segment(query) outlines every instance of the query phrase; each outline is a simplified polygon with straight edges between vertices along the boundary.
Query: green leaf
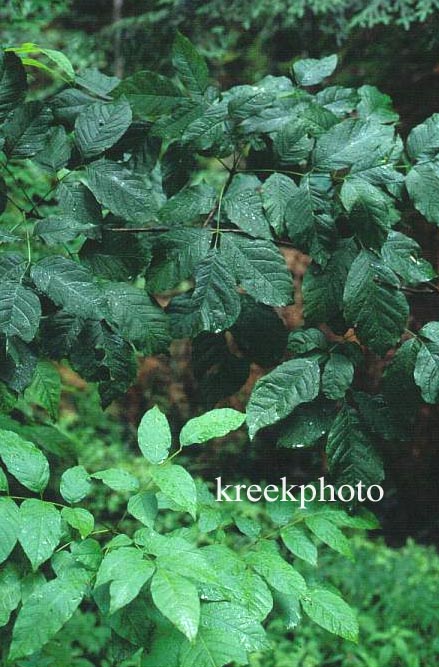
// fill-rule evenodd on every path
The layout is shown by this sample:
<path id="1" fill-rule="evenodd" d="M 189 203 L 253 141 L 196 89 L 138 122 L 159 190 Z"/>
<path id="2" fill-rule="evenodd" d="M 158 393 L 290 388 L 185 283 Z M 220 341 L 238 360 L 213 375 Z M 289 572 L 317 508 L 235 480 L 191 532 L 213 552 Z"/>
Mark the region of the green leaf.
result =
<path id="1" fill-rule="evenodd" d="M 183 143 L 191 143 L 194 149 L 198 151 L 209 150 L 214 145 L 219 146 L 219 151 L 228 154 L 232 151 L 232 147 L 229 142 L 225 124 L 228 114 L 228 109 L 225 99 L 212 105 L 205 110 L 201 108 L 197 108 L 195 119 L 186 126 L 182 138 Z M 225 148 L 223 150 L 223 144 L 225 144 Z"/>
<path id="2" fill-rule="evenodd" d="M 138 429 L 138 436 L 139 446 L 144 457 L 151 463 L 156 464 L 161 463 L 167 458 L 172 442 L 172 436 L 168 421 L 166 417 L 157 406 L 155 406 L 146 412 L 143 416 Z"/>
<path id="3" fill-rule="evenodd" d="M 37 652 L 58 632 L 73 615 L 84 597 L 86 590 L 86 578 L 69 578 L 59 577 L 48 582 L 44 583 L 29 595 L 19 613 L 13 629 L 12 642 L 9 654 L 9 659 L 14 661 Z"/>
<path id="4" fill-rule="evenodd" d="M 162 569 L 158 569 L 154 575 L 151 584 L 151 594 L 155 605 L 162 613 L 167 618 L 191 641 L 194 640 L 197 634 L 200 618 L 200 603 L 197 590 L 194 584 L 187 579 L 171 571 Z"/>
<path id="5" fill-rule="evenodd" d="M 300 186 L 289 200 L 285 213 L 285 222 L 288 235 L 298 249 L 308 253 L 318 264 L 325 265 L 331 253 L 336 237 L 335 225 L 332 214 L 330 201 L 328 195 L 331 184 L 325 175 L 308 175 L 302 178 Z"/>
<path id="6" fill-rule="evenodd" d="M 72 508 L 66 507 L 62 509 L 61 516 L 70 526 L 79 531 L 81 538 L 84 539 L 94 530 L 94 517 L 88 510 L 81 508 Z"/>
<path id="7" fill-rule="evenodd" d="M 337 66 L 337 56 L 335 54 L 319 59 L 305 59 L 297 61 L 293 63 L 293 70 L 297 83 L 303 86 L 312 86 L 320 83 L 332 74 Z"/>
<path id="8" fill-rule="evenodd" d="M 76 76 L 75 83 L 96 95 L 102 96 L 106 96 L 113 91 L 120 81 L 118 77 L 105 75 L 96 68 L 92 67 L 85 70 L 79 75 Z"/>
<path id="9" fill-rule="evenodd" d="M 390 126 L 383 125 L 375 122 L 352 119 L 346 119 L 334 126 L 327 132 L 318 138 L 314 152 L 314 164 L 318 169 L 327 171 L 345 169 L 353 167 L 355 172 L 381 164 L 390 154 L 394 146 L 394 129 Z"/>
<path id="10" fill-rule="evenodd" d="M 394 111 L 390 96 L 380 92 L 375 86 L 363 85 L 357 90 L 360 97 L 360 101 L 357 107 L 359 117 L 365 120 L 373 120 L 382 123 L 396 123 L 399 119 L 399 114 Z"/>
<path id="11" fill-rule="evenodd" d="M 436 322 L 429 322 L 418 333 L 426 339 L 421 346 L 417 355 L 414 371 L 414 378 L 416 385 L 420 388 L 423 400 L 430 404 L 436 404 L 439 400 L 439 324 Z"/>
<path id="12" fill-rule="evenodd" d="M 266 580 L 268 584 L 279 592 L 301 597 L 306 591 L 306 583 L 302 576 L 273 549 L 268 545 L 263 549 L 264 543 L 262 543 L 260 549 L 256 551 L 249 551 L 245 556 L 245 561 L 261 576 Z"/>
<path id="13" fill-rule="evenodd" d="M 19 572 L 13 564 L 7 563 L 0 572 L 0 628 L 5 626 L 8 624 L 11 612 L 17 608 L 21 600 L 21 586 L 22 584 Z"/>
<path id="14" fill-rule="evenodd" d="M 66 74 L 69 79 L 74 79 L 75 75 L 73 67 L 67 56 L 61 51 L 53 49 L 43 48 L 36 44 L 27 42 L 22 44 L 18 47 L 11 48 L 10 50 L 18 54 L 41 54 L 46 55 L 47 58 L 56 64 L 62 73 Z"/>
<path id="15" fill-rule="evenodd" d="M 26 268 L 26 261 L 23 255 L 13 252 L 3 252 L 0 258 L 0 277 L 2 282 L 14 282 L 19 281 L 21 277 L 25 274 Z"/>
<path id="16" fill-rule="evenodd" d="M 223 199 L 222 204 L 229 220 L 251 236 L 268 239 L 272 237 L 268 221 L 265 216 L 262 201 L 260 180 L 253 176 L 242 174 L 238 174 L 234 178 Z"/>
<path id="17" fill-rule="evenodd" d="M 184 511 L 187 511 L 195 521 L 197 502 L 197 494 L 194 481 L 190 474 L 182 467 L 178 465 L 166 464 L 162 466 L 155 466 L 150 469 L 151 478 L 163 493 Z"/>
<path id="18" fill-rule="evenodd" d="M 208 85 L 209 79 L 207 64 L 192 43 L 184 36 L 178 32 L 173 45 L 172 59 L 173 65 L 179 76 L 182 82 L 190 93 L 195 97 L 202 97 L 204 94 Z"/>
<path id="19" fill-rule="evenodd" d="M 108 160 L 100 160 L 87 166 L 86 173 L 87 185 L 97 200 L 103 207 L 108 209 L 114 214 L 126 220 L 142 224 L 153 219 L 156 212 L 156 204 L 151 190 L 140 176 L 131 172 L 122 165 Z"/>
<path id="20" fill-rule="evenodd" d="M 220 630 L 229 633 L 232 642 L 238 640 L 240 645 L 248 652 L 268 650 L 269 644 L 264 629 L 246 609 L 241 605 L 224 601 L 210 603 L 202 607 L 200 630 L 205 629 Z"/>
<path id="21" fill-rule="evenodd" d="M 282 236 L 285 232 L 285 212 L 289 201 L 296 191 L 297 187 L 293 180 L 284 174 L 274 173 L 264 182 L 261 189 L 263 206 L 265 210 L 267 218 L 271 226 L 277 235 Z"/>
<path id="22" fill-rule="evenodd" d="M 184 99 L 176 85 L 170 79 L 148 70 L 138 72 L 122 81 L 112 93 L 117 97 L 122 96 L 128 100 L 135 115 L 146 120 L 153 120 L 161 116 L 170 114 L 177 109 L 181 102 Z"/>
<path id="23" fill-rule="evenodd" d="M 287 526 L 281 530 L 280 534 L 283 542 L 289 551 L 294 555 L 313 566 L 317 566 L 317 549 L 315 545 L 303 529 L 297 526 Z"/>
<path id="24" fill-rule="evenodd" d="M 148 292 L 155 293 L 176 287 L 179 283 L 191 276 L 197 265 L 205 258 L 208 253 L 212 236 L 211 231 L 204 229 L 178 228 L 160 235 L 154 245 L 154 253 L 153 260 L 147 271 L 146 279 Z"/>
<path id="25" fill-rule="evenodd" d="M 221 244 L 220 248 L 221 256 L 228 268 L 228 272 L 233 274 L 242 288 L 257 301 L 268 305 L 281 306 L 290 304 L 292 300 L 293 288 L 292 279 L 282 255 L 273 243 L 268 240 L 251 239 L 240 235 L 224 232 L 221 237 Z"/>
<path id="26" fill-rule="evenodd" d="M 43 149 L 45 144 L 45 140 L 49 130 L 52 120 L 52 113 L 48 107 L 39 102 L 30 102 L 17 107 L 13 114 L 4 122 L 3 131 L 6 140 L 5 141 L 4 151 L 9 158 L 19 159 L 31 157 Z"/>
<path id="27" fill-rule="evenodd" d="M 439 225 L 439 161 L 433 162 L 421 163 L 414 166 L 408 173 L 406 177 L 406 186 L 410 197 L 416 209 L 430 222 Z"/>
<path id="28" fill-rule="evenodd" d="M 314 516 L 305 516 L 305 521 L 306 525 L 316 537 L 336 551 L 348 558 L 353 559 L 353 556 L 349 541 L 338 527 L 330 520 L 323 516 Z"/>
<path id="29" fill-rule="evenodd" d="M 289 448 L 299 448 L 313 446 L 329 431 L 334 417 L 334 409 L 332 404 L 326 401 L 317 400 L 311 403 L 299 406 L 281 425 L 277 442 L 278 446 Z"/>
<path id="30" fill-rule="evenodd" d="M 328 341 L 323 332 L 315 328 L 309 328 L 307 329 L 300 329 L 290 333 L 288 339 L 288 350 L 299 355 L 304 354 L 316 350 L 327 351 L 328 347 Z"/>
<path id="31" fill-rule="evenodd" d="M 162 309 L 155 304 L 145 291 L 129 284 L 121 283 L 111 283 L 105 289 L 108 306 L 110 324 L 116 327 L 119 334 L 126 340 L 132 343 L 141 351 L 148 355 L 165 351 L 170 341 L 168 320 Z"/>
<path id="32" fill-rule="evenodd" d="M 27 88 L 26 77 L 25 71 L 19 57 L 10 52 L 6 53 L 0 50 L 0 123 L 3 122 L 11 110 L 15 108 L 23 98 Z"/>
<path id="33" fill-rule="evenodd" d="M 105 470 L 93 473 L 90 477 L 101 480 L 104 484 L 113 490 L 119 492 L 137 492 L 139 488 L 139 480 L 126 470 L 115 468 L 110 468 Z"/>
<path id="34" fill-rule="evenodd" d="M 351 360 L 342 354 L 334 351 L 326 363 L 322 376 L 322 389 L 325 396 L 330 399 L 338 400 L 343 398 L 347 390 L 351 386 L 354 375 L 354 366 Z"/>
<path id="35" fill-rule="evenodd" d="M 223 260 L 222 255 L 218 250 L 212 249 L 198 265 L 195 274 L 195 290 L 185 304 L 187 313 L 183 327 L 177 324 L 178 328 L 175 332 L 176 337 L 194 336 L 203 331 L 218 333 L 230 327 L 236 320 L 240 311 L 240 301 L 235 282 L 230 274 L 229 268 Z"/>
<path id="36" fill-rule="evenodd" d="M 95 584 L 96 588 L 106 583 L 110 582 L 110 614 L 127 605 L 137 596 L 144 585 L 151 577 L 154 573 L 155 567 L 152 561 L 145 560 L 141 551 L 131 547 L 123 547 L 111 551 L 105 556 L 98 571 Z"/>
<path id="37" fill-rule="evenodd" d="M 61 495 L 67 502 L 72 504 L 79 502 L 88 495 L 91 489 L 90 477 L 84 466 L 78 465 L 64 471 L 61 478 L 60 491 Z"/>
<path id="38" fill-rule="evenodd" d="M 429 117 L 426 121 L 412 129 L 407 139 L 407 151 L 411 159 L 423 162 L 433 159 L 439 154 L 439 114 L 436 113 Z"/>
<path id="39" fill-rule="evenodd" d="M 257 431 L 286 417 L 300 404 L 312 401 L 317 395 L 319 390 L 320 374 L 318 364 L 314 361 L 295 359 L 283 363 L 262 378 L 256 383 L 247 406 L 247 420 L 249 427 L 249 434 L 251 439 L 256 435 Z"/>
<path id="40" fill-rule="evenodd" d="M 387 238 L 389 231 L 400 219 L 400 214 L 394 207 L 392 198 L 380 189 L 360 178 L 355 177 L 344 181 L 340 194 L 342 203 L 349 213 L 356 235 L 364 246 L 372 248 L 380 248 Z"/>
<path id="41" fill-rule="evenodd" d="M 9 557 L 15 546 L 18 538 L 19 530 L 19 511 L 17 506 L 13 500 L 7 497 L 0 497 L 0 529 L 2 537 L 0 541 L 0 563 L 2 563 Z"/>
<path id="42" fill-rule="evenodd" d="M 3 469 L 0 468 L 0 492 L 5 492 L 7 495 L 9 492 L 9 486 L 7 478 L 3 470 Z"/>
<path id="43" fill-rule="evenodd" d="M 229 408 L 222 408 L 209 411 L 199 417 L 189 420 L 182 429 L 180 435 L 180 443 L 182 447 L 199 443 L 203 443 L 213 438 L 217 438 L 222 437 L 239 428 L 244 422 L 246 418 L 246 414 Z"/>
<path id="44" fill-rule="evenodd" d="M 39 261 L 32 267 L 31 276 L 38 290 L 47 296 L 57 305 L 62 307 L 66 313 L 89 319 L 99 319 L 103 317 L 105 304 L 103 292 L 95 282 L 90 271 L 80 264 L 72 260 L 59 256 L 49 256 Z"/>
<path id="45" fill-rule="evenodd" d="M 304 303 L 304 313 L 307 324 L 316 324 L 325 323 L 338 314 L 343 306 L 343 292 L 349 269 L 357 252 L 355 245 L 351 240 L 344 239 L 339 241 L 324 269 L 312 264 L 307 270 L 303 280 L 302 288 Z"/>
<path id="46" fill-rule="evenodd" d="M 158 511 L 158 507 L 156 495 L 152 492 L 146 491 L 135 495 L 130 498 L 128 503 L 127 510 L 132 516 L 145 525 L 150 528 L 153 528 Z"/>
<path id="47" fill-rule="evenodd" d="M 307 597 L 302 600 L 302 605 L 305 612 L 315 623 L 332 633 L 340 636 L 350 641 L 357 642 L 359 629 L 354 611 L 336 594 L 323 588 L 314 588 L 308 592 Z"/>
<path id="48" fill-rule="evenodd" d="M 19 532 L 18 539 L 24 551 L 31 563 L 33 571 L 37 570 L 39 566 L 51 557 L 61 538 L 62 532 L 60 512 L 51 503 L 35 499 L 29 499 L 22 502 L 19 514 Z"/>
<path id="49" fill-rule="evenodd" d="M 307 160 L 314 143 L 313 139 L 307 136 L 307 125 L 301 120 L 299 121 L 295 119 L 284 124 L 274 138 L 274 147 L 280 163 L 282 165 L 298 164 Z"/>
<path id="50" fill-rule="evenodd" d="M 25 398 L 29 403 L 38 405 L 44 408 L 52 419 L 56 420 L 58 416 L 60 398 L 61 394 L 61 379 L 58 371 L 51 362 L 40 360 L 37 364 L 31 385 L 25 390 Z"/>
<path id="51" fill-rule="evenodd" d="M 46 170 L 50 172 L 56 172 L 65 167 L 70 159 L 71 153 L 70 141 L 63 126 L 51 127 L 48 134 L 45 138 L 44 145 L 40 151 L 35 156 L 35 161 Z"/>
<path id="52" fill-rule="evenodd" d="M 48 461 L 38 448 L 32 443 L 25 440 L 14 432 L 5 430 L 0 430 L 0 456 L 9 473 L 15 477 L 20 483 L 28 489 L 36 493 L 41 493 L 46 487 L 48 483 L 50 474 Z"/>
<path id="53" fill-rule="evenodd" d="M 239 636 L 233 638 L 228 630 L 208 629 L 201 628 L 195 640 L 191 643 L 187 642 L 182 646 L 179 659 L 179 667 L 193 667 L 195 664 L 198 667 L 222 667 L 234 662 L 242 665 L 247 663 L 246 653 L 240 642 Z"/>
<path id="54" fill-rule="evenodd" d="M 392 230 L 381 249 L 381 255 L 385 263 L 409 285 L 415 285 L 422 282 L 426 282 L 435 278 L 437 274 L 431 264 L 420 256 L 421 248 L 415 240 L 399 232 Z"/>
<path id="55" fill-rule="evenodd" d="M 396 275 L 374 254 L 366 250 L 362 250 L 351 266 L 346 282 L 344 293 L 345 317 L 347 322 L 355 326 L 358 336 L 362 343 L 367 345 L 374 351 L 382 356 L 397 343 L 406 326 L 409 313 L 409 308 L 406 298 L 399 289 L 399 281 Z"/>
<path id="56" fill-rule="evenodd" d="M 212 210 L 216 203 L 217 197 L 215 190 L 204 182 L 190 187 L 186 187 L 178 192 L 166 202 L 159 212 L 159 218 L 167 224 L 181 223 L 186 224 L 193 220 L 197 220 L 201 215 L 206 215 Z M 175 238 L 179 240 L 183 232 L 189 232 L 189 230 L 178 230 L 178 229 L 168 235 L 171 239 Z"/>
<path id="57" fill-rule="evenodd" d="M 383 464 L 380 456 L 374 447 L 369 435 L 365 430 L 355 410 L 345 404 L 338 414 L 329 433 L 326 449 L 329 470 L 336 480 L 338 485 L 347 484 L 354 486 L 360 482 L 367 486 L 378 484 L 384 477 Z"/>
<path id="58" fill-rule="evenodd" d="M 121 234 L 114 232 L 103 230 L 102 238 L 98 241 L 92 240 L 86 241 L 82 246 L 79 254 L 81 262 L 94 273 L 110 280 L 127 281 L 137 276 L 143 269 L 147 260 L 144 252 L 135 235 L 127 233 Z"/>
<path id="59" fill-rule="evenodd" d="M 21 283 L 9 282 L 2 282 L 0 289 L 0 331 L 8 337 L 17 336 L 26 342 L 30 342 L 35 336 L 39 325 L 41 314 L 41 307 L 40 302 L 36 294 L 31 290 L 24 287 Z"/>
<path id="60" fill-rule="evenodd" d="M 132 119 L 131 107 L 127 101 L 119 101 L 121 102 L 110 103 L 98 102 L 85 108 L 77 117 L 75 121 L 75 137 L 76 143 L 83 157 L 88 158 L 95 157 L 112 146 L 124 135 L 131 123 Z"/>

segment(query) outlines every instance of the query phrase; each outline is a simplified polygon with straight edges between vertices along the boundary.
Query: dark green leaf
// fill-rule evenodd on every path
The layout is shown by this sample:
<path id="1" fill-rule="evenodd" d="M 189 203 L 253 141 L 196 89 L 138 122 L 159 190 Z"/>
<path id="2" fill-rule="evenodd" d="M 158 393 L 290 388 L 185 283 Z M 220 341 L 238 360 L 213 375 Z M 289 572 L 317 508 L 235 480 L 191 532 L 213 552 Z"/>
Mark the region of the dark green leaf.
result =
<path id="1" fill-rule="evenodd" d="M 354 261 L 348 275 L 344 292 L 345 314 L 346 320 L 356 328 L 360 340 L 380 355 L 384 355 L 387 351 L 397 343 L 405 328 L 409 312 L 408 304 L 404 295 L 399 289 L 399 282 L 397 276 L 373 253 L 363 250 Z"/>
<path id="2" fill-rule="evenodd" d="M 318 364 L 312 361 L 299 359 L 295 359 L 283 363 L 259 380 L 254 388 L 247 407 L 247 419 L 249 427 L 249 434 L 252 439 L 257 431 L 265 426 L 272 424 L 286 417 L 298 406 L 302 403 L 311 401 L 317 396 L 319 389 L 320 376 Z"/>

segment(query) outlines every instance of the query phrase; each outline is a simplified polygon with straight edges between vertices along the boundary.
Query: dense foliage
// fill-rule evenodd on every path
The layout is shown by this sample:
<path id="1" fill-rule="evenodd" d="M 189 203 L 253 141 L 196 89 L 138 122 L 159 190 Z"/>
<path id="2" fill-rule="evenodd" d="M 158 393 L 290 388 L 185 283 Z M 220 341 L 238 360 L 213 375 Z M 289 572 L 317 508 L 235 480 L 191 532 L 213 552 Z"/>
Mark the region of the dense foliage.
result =
<path id="1" fill-rule="evenodd" d="M 432 224 L 439 224 L 439 115 L 435 115 L 411 131 L 405 145 L 395 129 L 398 118 L 388 97 L 367 84 L 358 89 L 319 85 L 336 69 L 336 56 L 294 62 L 290 77 L 267 76 L 257 84 L 221 90 L 210 80 L 206 62 L 185 37 L 178 35 L 173 48 L 174 79 L 144 70 L 122 81 L 90 69 L 77 76 L 64 54 L 29 43 L 2 51 L 0 64 L 1 202 L 5 223 L 0 230 L 0 349 L 1 408 L 4 413 L 39 405 L 52 420 L 57 418 L 60 393 L 60 363 L 69 365 L 86 380 L 97 383 L 104 407 L 125 393 L 136 378 L 137 356 L 168 352 L 172 339 L 192 339 L 193 367 L 208 408 L 238 390 L 247 379 L 252 361 L 271 370 L 254 385 L 246 417 L 251 439 L 268 426 L 281 447 L 317 446 L 324 448 L 330 474 L 335 484 L 379 483 L 385 476 L 380 451 L 384 442 L 407 439 L 422 402 L 437 403 L 439 392 L 439 322 L 426 323 L 417 333 L 409 330 L 409 295 L 437 292 L 436 274 L 408 233 L 415 210 Z M 148 464 L 144 480 L 119 467 L 90 472 L 80 464 L 68 467 L 45 499 L 50 470 L 41 446 L 54 455 L 72 454 L 62 436 L 47 424 L 22 424 L 7 415 L 1 422 L 0 524 L 2 531 L 0 580 L 7 592 L 1 617 L 5 628 L 4 659 L 28 665 L 82 603 L 96 605 L 117 637 L 117 661 L 138 651 L 146 666 L 247 664 L 247 654 L 268 646 L 262 624 L 275 603 L 288 628 L 296 626 L 301 608 L 319 625 L 352 641 L 358 637 L 354 613 L 333 590 L 309 582 L 289 563 L 287 554 L 316 564 L 315 537 L 349 557 L 349 543 L 339 527 L 375 527 L 368 513 L 352 516 L 331 506 L 273 508 L 267 533 L 261 521 L 223 511 L 205 485 L 171 460 L 183 447 L 225 435 L 243 424 L 244 414 L 225 408 L 189 422 L 180 433 L 180 449 L 168 456 L 173 441 L 165 416 L 154 407 L 139 424 L 139 446 Z M 93 479 L 129 497 L 127 511 L 145 527 L 120 530 L 79 504 L 89 493 Z M 293 246 L 311 258 L 302 286 L 305 326 L 288 334 L 280 316 L 293 301 L 293 281 L 284 257 Z M 39 68 L 59 76 L 63 88 L 42 101 L 26 101 L 26 68 Z M 379 389 L 366 391 L 367 364 L 380 359 L 384 370 Z M 158 509 L 186 514 L 182 528 L 156 523 Z M 19 175 L 20 164 L 36 171 L 28 188 Z M 229 533 L 235 526 L 247 538 L 231 545 Z M 12 476 L 21 486 L 9 494 Z"/>
<path id="2" fill-rule="evenodd" d="M 71 618 L 80 605 L 98 611 L 106 628 L 111 629 L 111 649 L 115 663 L 133 656 L 145 667 L 221 666 L 230 663 L 247 664 L 247 653 L 269 649 L 262 623 L 275 605 L 287 628 L 296 627 L 302 610 L 321 627 L 355 642 L 359 631 L 354 613 L 336 592 L 311 580 L 309 587 L 300 572 L 288 562 L 287 555 L 317 565 L 316 538 L 349 558 L 353 554 L 341 527 L 375 528 L 377 522 L 366 513 L 352 518 L 339 508 L 309 503 L 306 514 L 290 504 L 270 503 L 266 531 L 263 521 L 248 516 L 245 505 L 232 512 L 218 503 L 203 482 L 197 481 L 181 466 L 173 462 L 183 448 L 224 435 L 242 424 L 246 415 L 228 408 L 211 411 L 186 423 L 179 436 L 180 448 L 171 454 L 172 438 L 167 419 L 156 406 L 145 414 L 138 429 L 139 447 L 148 465 L 141 467 L 142 479 L 123 468 L 110 468 L 89 473 L 81 464 L 65 469 L 58 481 L 61 502 L 41 499 L 50 479 L 49 462 L 41 450 L 20 435 L 20 428 L 0 431 L 0 456 L 9 476 L 37 497 L 10 496 L 7 475 L 1 474 L 0 520 L 2 529 L 0 583 L 1 656 L 4 664 L 53 664 L 44 647 Z M 100 482 L 127 500 L 125 514 L 109 526 L 80 503 L 93 493 L 93 485 Z M 189 514 L 182 527 L 168 530 L 172 512 Z M 159 509 L 167 512 L 167 530 L 157 530 Z M 121 526 L 127 513 L 136 520 L 126 531 Z M 17 617 L 9 624 L 10 615 L 19 606 Z M 240 530 L 241 540 L 235 537 L 234 530 Z"/>

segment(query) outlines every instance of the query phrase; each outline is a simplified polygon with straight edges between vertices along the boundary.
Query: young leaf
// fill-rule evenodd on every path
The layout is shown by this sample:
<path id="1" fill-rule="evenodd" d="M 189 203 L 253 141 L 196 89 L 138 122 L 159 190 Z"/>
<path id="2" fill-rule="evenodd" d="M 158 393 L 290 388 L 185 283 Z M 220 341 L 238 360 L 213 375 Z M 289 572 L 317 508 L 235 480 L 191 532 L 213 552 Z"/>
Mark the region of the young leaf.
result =
<path id="1" fill-rule="evenodd" d="M 65 470 L 61 478 L 60 491 L 63 498 L 68 502 L 73 504 L 79 502 L 89 494 L 91 487 L 90 476 L 84 467 L 79 465 Z"/>
<path id="2" fill-rule="evenodd" d="M 94 517 L 90 512 L 82 508 L 72 508 L 66 507 L 62 509 L 61 516 L 70 526 L 79 531 L 81 538 L 84 539 L 94 530 Z"/>
<path id="3" fill-rule="evenodd" d="M 195 519 L 197 503 L 197 495 L 194 481 L 189 473 L 182 467 L 178 465 L 166 465 L 153 467 L 149 470 L 153 480 L 163 493 L 183 510 L 188 512 Z"/>
<path id="4" fill-rule="evenodd" d="M 180 443 L 182 447 L 194 444 L 205 442 L 213 438 L 217 438 L 227 435 L 228 433 L 237 429 L 243 424 L 246 418 L 245 414 L 229 408 L 223 408 L 210 411 L 196 418 L 189 420 L 183 428 L 180 434 Z"/>
<path id="5" fill-rule="evenodd" d="M 4 566 L 0 572 L 0 628 L 7 626 L 11 612 L 17 608 L 21 600 L 22 594 L 22 583 L 19 571 L 16 568 L 13 564 L 9 563 Z"/>
<path id="6" fill-rule="evenodd" d="M 151 594 L 155 605 L 162 613 L 167 618 L 191 641 L 196 638 L 200 619 L 200 603 L 196 586 L 187 579 L 171 571 L 163 569 L 158 569 L 154 575 L 151 584 Z"/>
<path id="7" fill-rule="evenodd" d="M 287 526 L 281 530 L 281 537 L 286 547 L 292 554 L 314 566 L 317 566 L 317 548 L 315 545 L 303 529 L 297 526 Z"/>
<path id="8" fill-rule="evenodd" d="M 323 516 L 305 516 L 305 521 L 306 525 L 316 537 L 336 551 L 340 553 L 348 558 L 353 559 L 353 556 L 349 541 L 338 527 L 334 523 Z"/>
<path id="9" fill-rule="evenodd" d="M 19 511 L 17 506 L 13 500 L 7 497 L 0 497 L 0 529 L 2 537 L 0 541 L 0 563 L 3 563 L 8 557 L 14 548 L 18 539 L 19 527 Z"/>
<path id="10" fill-rule="evenodd" d="M 306 614 L 316 623 L 330 632 L 353 642 L 357 642 L 359 629 L 354 611 L 336 594 L 323 588 L 315 588 L 310 590 L 302 601 L 302 606 Z"/>
<path id="11" fill-rule="evenodd" d="M 27 441 L 12 431 L 0 430 L 0 456 L 9 473 L 17 479 L 23 486 L 36 493 L 41 493 L 46 487 L 48 483 L 50 474 L 48 461 L 39 449 L 32 443 Z"/>
<path id="12" fill-rule="evenodd" d="M 306 593 L 306 583 L 302 576 L 274 550 L 267 548 L 256 551 L 249 551 L 245 557 L 245 561 L 254 568 L 256 572 L 264 578 L 270 586 L 282 593 L 286 593 L 300 597 Z"/>
<path id="13" fill-rule="evenodd" d="M 79 578 L 59 577 L 44 583 L 29 595 L 19 613 L 13 629 L 12 641 L 9 654 L 9 659 L 14 661 L 38 652 L 65 624 L 73 615 L 80 604 L 85 594 L 87 586 L 87 577 Z"/>
<path id="14" fill-rule="evenodd" d="M 145 491 L 130 497 L 128 504 L 127 510 L 132 516 L 145 525 L 150 528 L 153 528 L 158 510 L 157 496 L 153 492 Z"/>
<path id="15" fill-rule="evenodd" d="M 154 572 L 155 567 L 151 560 L 145 560 L 141 551 L 131 547 L 122 547 L 111 551 L 104 557 L 97 574 L 95 587 L 97 588 L 105 583 L 110 582 L 110 614 L 125 606 L 135 599 L 146 582 L 150 579 Z"/>
<path id="16" fill-rule="evenodd" d="M 18 539 L 23 549 L 30 561 L 34 572 L 43 563 L 51 557 L 60 540 L 62 532 L 60 512 L 50 503 L 35 499 L 29 499 L 22 502 L 19 514 L 19 532 Z"/>
<path id="17" fill-rule="evenodd" d="M 139 488 L 139 480 L 127 471 L 119 468 L 109 468 L 109 469 L 91 474 L 90 477 L 101 480 L 104 484 L 113 490 L 119 492 L 136 492 Z"/>
<path id="18" fill-rule="evenodd" d="M 151 463 L 156 464 L 161 463 L 167 458 L 172 442 L 172 437 L 168 421 L 166 417 L 157 406 L 155 406 L 146 412 L 143 416 L 138 429 L 138 436 L 139 446 L 145 458 Z"/>
<path id="19" fill-rule="evenodd" d="M 247 406 L 247 418 L 250 438 L 253 438 L 259 429 L 274 423 L 286 417 L 300 404 L 312 401 L 318 395 L 320 379 L 320 371 L 317 363 L 309 360 L 295 359 L 283 363 L 262 378 L 257 381 Z"/>

